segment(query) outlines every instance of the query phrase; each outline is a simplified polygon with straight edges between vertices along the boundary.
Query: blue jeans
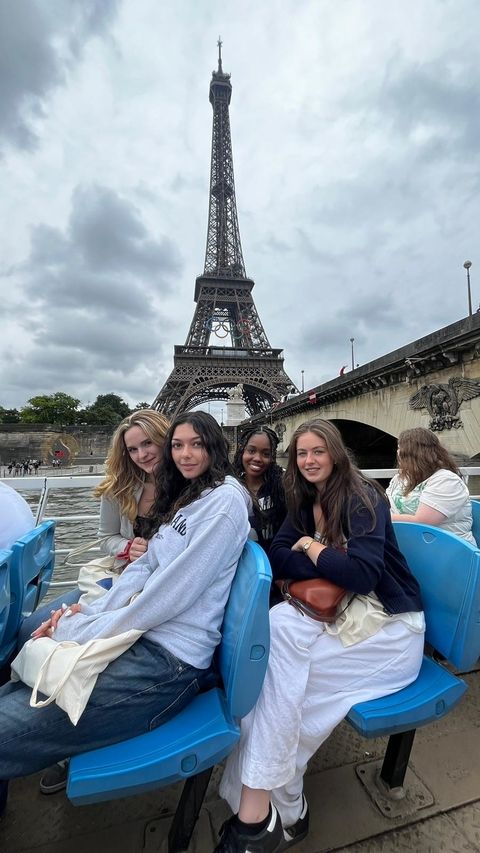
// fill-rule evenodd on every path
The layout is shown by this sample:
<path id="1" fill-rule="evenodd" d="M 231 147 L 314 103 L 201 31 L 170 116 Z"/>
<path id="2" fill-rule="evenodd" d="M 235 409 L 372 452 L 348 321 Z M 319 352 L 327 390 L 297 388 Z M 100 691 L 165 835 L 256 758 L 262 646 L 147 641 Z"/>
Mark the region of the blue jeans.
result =
<path id="1" fill-rule="evenodd" d="M 63 603 L 69 605 L 78 602 L 81 592 L 77 586 L 75 589 L 65 592 L 57 598 L 48 602 L 47 604 L 37 608 L 33 613 L 23 619 L 19 630 L 17 642 L 17 650 L 21 649 L 26 641 L 30 638 L 31 633 L 44 621 L 50 618 L 52 610 L 59 609 Z"/>
<path id="2" fill-rule="evenodd" d="M 110 664 L 99 676 L 86 708 L 77 725 L 73 725 L 66 713 L 55 704 L 39 709 L 31 708 L 29 704 L 31 689 L 20 682 L 9 682 L 0 688 L 0 779 L 9 779 L 34 773 L 66 757 L 127 739 L 155 728 L 174 716 L 202 690 L 207 682 L 210 669 L 200 670 L 181 660 L 162 647 L 142 637 L 131 648 Z"/>

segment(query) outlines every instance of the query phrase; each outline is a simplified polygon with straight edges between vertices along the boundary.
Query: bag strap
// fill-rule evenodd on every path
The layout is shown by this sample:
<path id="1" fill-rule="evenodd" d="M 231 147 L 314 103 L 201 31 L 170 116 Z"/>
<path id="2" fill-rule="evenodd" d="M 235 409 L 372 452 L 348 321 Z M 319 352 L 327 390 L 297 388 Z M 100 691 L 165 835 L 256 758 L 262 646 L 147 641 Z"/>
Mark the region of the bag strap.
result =
<path id="1" fill-rule="evenodd" d="M 76 658 L 73 655 L 70 664 L 63 673 L 51 695 L 44 700 L 37 699 L 40 682 L 43 675 L 55 654 L 61 646 L 61 642 L 52 650 L 41 666 L 34 683 L 30 700 L 30 706 L 36 708 L 44 707 L 54 702 L 59 693 L 66 683 L 72 673 L 75 666 L 78 661 L 89 647 L 91 640 L 83 645 L 72 642 L 68 645 L 77 646 L 80 651 Z"/>
<path id="2" fill-rule="evenodd" d="M 96 539 L 86 544 L 77 547 L 69 551 L 64 560 L 62 564 L 64 566 L 68 566 L 71 564 L 69 562 L 72 557 L 78 556 L 89 551 L 96 547 L 100 546 L 112 537 L 109 535 L 101 538 L 100 539 Z"/>

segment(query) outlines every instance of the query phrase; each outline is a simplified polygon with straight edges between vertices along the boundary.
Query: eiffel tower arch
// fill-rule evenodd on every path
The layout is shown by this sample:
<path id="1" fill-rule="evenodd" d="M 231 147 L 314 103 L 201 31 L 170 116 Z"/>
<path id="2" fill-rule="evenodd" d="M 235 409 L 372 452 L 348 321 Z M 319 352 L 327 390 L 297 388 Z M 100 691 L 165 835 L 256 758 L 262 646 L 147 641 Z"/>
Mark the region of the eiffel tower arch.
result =
<path id="1" fill-rule="evenodd" d="M 252 415 L 265 411 L 295 386 L 284 371 L 282 350 L 271 347 L 255 306 L 252 294 L 254 281 L 246 276 L 241 244 L 236 204 L 229 113 L 232 88 L 229 75 L 222 70 L 221 44 L 219 39 L 218 69 L 212 72 L 209 97 L 213 110 L 212 148 L 208 223 L 204 273 L 196 279 L 194 296 L 196 307 L 185 345 L 174 346 L 174 368 L 152 405 L 169 417 L 210 400 L 226 400 L 229 389 L 241 384 L 247 412 Z"/>

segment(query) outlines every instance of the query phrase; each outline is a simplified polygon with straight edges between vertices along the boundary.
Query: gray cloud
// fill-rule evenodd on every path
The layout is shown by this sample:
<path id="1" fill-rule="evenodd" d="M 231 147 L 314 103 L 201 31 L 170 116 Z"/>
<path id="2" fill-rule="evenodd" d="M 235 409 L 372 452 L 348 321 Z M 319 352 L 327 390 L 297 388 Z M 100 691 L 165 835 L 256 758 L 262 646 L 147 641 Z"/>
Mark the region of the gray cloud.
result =
<path id="1" fill-rule="evenodd" d="M 163 353 L 163 342 L 157 327 L 164 322 L 156 301 L 171 291 L 173 276 L 179 273 L 181 265 L 177 250 L 167 237 L 152 237 L 133 204 L 105 187 L 78 188 L 73 194 L 71 215 L 64 234 L 51 226 L 38 225 L 33 228 L 30 257 L 15 271 L 23 279 L 25 292 L 29 297 L 16 320 L 29 334 L 30 345 L 24 354 L 17 354 L 15 369 L 18 384 L 52 391 L 79 383 L 84 386 L 87 376 L 107 385 L 110 374 L 120 383 L 122 374 L 135 373 L 139 365 L 157 362 Z M 139 386 L 139 398 L 147 396 L 145 390 Z M 23 383 L 20 374 L 28 379 Z"/>
<path id="2" fill-rule="evenodd" d="M 104 34 L 117 12 L 118 0 L 83 0 L 67 4 L 59 0 L 49 0 L 48 4 L 37 0 L 4 0 L 0 5 L 0 139 L 24 149 L 33 150 L 38 143 L 38 122 L 46 116 L 46 99 L 56 87 L 65 83 L 73 64 L 81 59 L 84 47 L 92 36 Z"/>

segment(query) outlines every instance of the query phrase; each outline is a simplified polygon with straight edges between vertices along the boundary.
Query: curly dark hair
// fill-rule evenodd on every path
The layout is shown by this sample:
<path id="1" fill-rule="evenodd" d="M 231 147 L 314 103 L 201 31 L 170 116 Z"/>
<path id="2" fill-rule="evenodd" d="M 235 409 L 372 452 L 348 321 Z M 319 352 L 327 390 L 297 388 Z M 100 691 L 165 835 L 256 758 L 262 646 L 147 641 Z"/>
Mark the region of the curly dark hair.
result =
<path id="1" fill-rule="evenodd" d="M 276 463 L 276 452 L 279 441 L 278 436 L 274 430 L 267 426 L 259 426 L 251 425 L 242 431 L 234 456 L 233 467 L 235 473 L 239 479 L 244 480 L 245 474 L 243 466 L 243 454 L 250 440 L 256 435 L 266 435 L 270 443 L 271 455 L 271 461 L 264 475 L 264 483 L 261 489 L 262 496 L 271 498 L 269 508 L 262 510 L 258 504 L 256 497 L 252 495 L 254 503 L 254 511 L 259 521 L 259 527 L 270 528 L 276 533 L 286 517 L 286 508 L 285 493 L 283 484 L 284 470 Z"/>
<path id="2" fill-rule="evenodd" d="M 203 411 L 181 413 L 175 417 L 166 435 L 163 453 L 163 463 L 160 467 L 156 481 L 156 495 L 151 514 L 158 520 L 159 525 L 170 521 L 179 509 L 197 500 L 205 488 L 215 488 L 223 483 L 227 474 L 235 475 L 228 457 L 228 444 L 219 425 L 213 416 Z M 183 477 L 172 458 L 171 445 L 175 431 L 181 424 L 190 424 L 202 440 L 209 457 L 209 466 L 201 476 L 191 481 Z"/>

